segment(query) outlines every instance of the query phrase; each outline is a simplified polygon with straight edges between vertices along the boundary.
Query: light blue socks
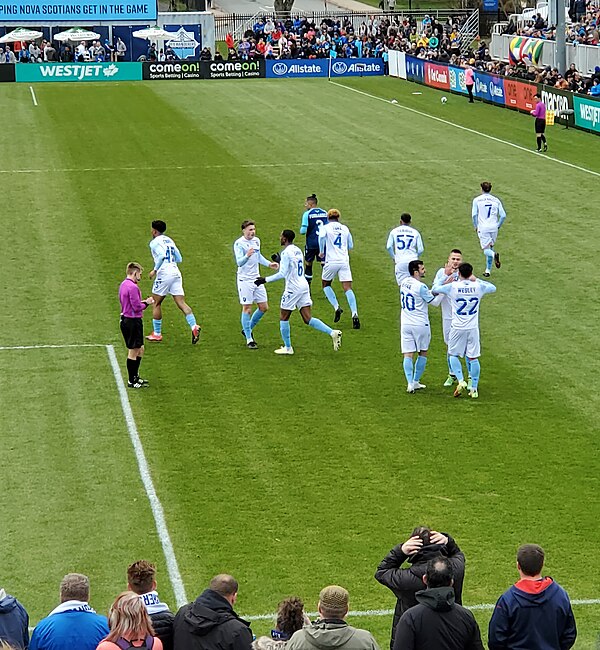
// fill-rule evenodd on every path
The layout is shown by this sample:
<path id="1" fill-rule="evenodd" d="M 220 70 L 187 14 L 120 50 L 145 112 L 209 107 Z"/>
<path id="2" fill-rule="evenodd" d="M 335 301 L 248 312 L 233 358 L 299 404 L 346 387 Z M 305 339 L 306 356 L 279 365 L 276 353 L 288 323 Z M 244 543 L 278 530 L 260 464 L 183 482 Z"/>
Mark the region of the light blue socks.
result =
<path id="1" fill-rule="evenodd" d="M 471 368 L 470 370 L 470 374 L 472 381 L 472 389 L 475 390 L 477 389 L 480 375 L 480 371 L 481 369 L 479 359 L 473 359 L 470 363 Z"/>
<path id="2" fill-rule="evenodd" d="M 483 250 L 483 252 L 486 257 L 486 270 L 488 273 L 491 271 L 494 258 L 494 253 L 493 249 L 489 248 L 487 248 Z"/>
<path id="3" fill-rule="evenodd" d="M 351 310 L 352 316 L 356 316 L 358 314 L 357 309 L 357 303 L 355 295 L 352 289 L 348 289 L 345 293 L 348 304 Z"/>
<path id="4" fill-rule="evenodd" d="M 241 317 L 241 323 L 244 334 L 247 340 L 252 340 L 251 325 L 251 319 L 249 314 L 245 312 L 242 312 Z"/>
<path id="5" fill-rule="evenodd" d="M 464 378 L 462 366 L 459 357 L 454 356 L 450 356 L 450 362 L 452 370 L 452 374 L 460 381 L 464 381 Z"/>
<path id="6" fill-rule="evenodd" d="M 191 329 L 192 328 L 197 325 L 195 317 L 193 313 L 191 313 L 185 316 L 186 320 Z"/>
<path id="7" fill-rule="evenodd" d="M 339 308 L 339 304 L 337 298 L 333 289 L 330 285 L 323 288 L 325 295 L 335 311 Z"/>
<path id="8" fill-rule="evenodd" d="M 413 381 L 413 377 L 414 371 L 413 366 L 413 362 L 412 358 L 408 357 L 404 357 L 403 362 L 403 368 L 406 379 L 408 384 L 411 384 Z"/>
<path id="9" fill-rule="evenodd" d="M 317 330 L 325 333 L 330 335 L 333 330 L 319 319 L 313 317 L 307 324 Z"/>
<path id="10" fill-rule="evenodd" d="M 414 369 L 413 381 L 418 382 L 422 376 L 426 366 L 427 360 L 427 356 L 418 356 L 415 364 Z"/>
<path id="11" fill-rule="evenodd" d="M 153 319 L 152 324 L 153 322 L 153 332 L 157 334 L 161 334 L 162 330 L 162 319 L 159 320 Z"/>
<path id="12" fill-rule="evenodd" d="M 291 347 L 291 342 L 290 325 L 289 321 L 280 321 L 280 330 L 283 342 L 286 347 Z"/>
<path id="13" fill-rule="evenodd" d="M 250 323 L 250 329 L 252 330 L 258 323 L 264 315 L 266 313 L 257 308 L 252 315 Z"/>

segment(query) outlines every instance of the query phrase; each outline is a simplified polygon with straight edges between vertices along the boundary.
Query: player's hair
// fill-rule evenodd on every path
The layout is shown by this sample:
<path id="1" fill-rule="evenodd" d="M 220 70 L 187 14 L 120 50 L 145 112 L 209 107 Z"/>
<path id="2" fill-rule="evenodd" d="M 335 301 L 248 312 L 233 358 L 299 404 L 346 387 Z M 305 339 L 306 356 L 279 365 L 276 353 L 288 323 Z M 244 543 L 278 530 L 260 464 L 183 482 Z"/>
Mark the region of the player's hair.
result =
<path id="1" fill-rule="evenodd" d="M 418 271 L 420 266 L 424 264 L 425 263 L 421 260 L 413 260 L 409 262 L 408 267 L 408 272 L 411 277 L 415 274 L 414 273 Z"/>
<path id="2" fill-rule="evenodd" d="M 401 222 L 405 224 L 409 224 L 411 221 L 412 216 L 408 213 L 402 213 L 400 217 Z"/>
<path id="3" fill-rule="evenodd" d="M 237 593 L 239 586 L 237 581 L 233 576 L 226 574 L 218 574 L 209 582 L 209 588 L 214 591 L 225 597 L 230 596 Z"/>
<path id="4" fill-rule="evenodd" d="M 473 268 L 471 264 L 467 263 L 463 263 L 459 265 L 458 270 L 460 276 L 466 279 L 470 278 L 473 273 Z"/>
<path id="5" fill-rule="evenodd" d="M 439 556 L 428 561 L 426 571 L 427 588 L 447 587 L 452 585 L 454 575 L 451 563 L 447 557 Z"/>
<path id="6" fill-rule="evenodd" d="M 523 573 L 528 576 L 535 576 L 541 573 L 544 562 L 545 556 L 543 548 L 536 544 L 525 544 L 520 547 L 517 552 L 517 561 L 520 568 Z"/>
<path id="7" fill-rule="evenodd" d="M 305 199 L 308 201 L 314 202 L 316 204 L 319 202 L 315 193 L 314 193 L 310 195 Z"/>
<path id="8" fill-rule="evenodd" d="M 430 538 L 431 528 L 424 526 L 419 526 L 414 528 L 411 534 L 411 537 L 420 537 L 424 547 L 430 545 Z"/>
<path id="9" fill-rule="evenodd" d="M 492 187 L 492 183 L 488 181 L 485 181 L 481 183 L 481 188 L 483 192 L 487 193 L 491 191 Z"/>
<path id="10" fill-rule="evenodd" d="M 116 598 L 109 611 L 108 618 L 108 623 L 110 631 L 106 638 L 107 641 L 115 642 L 122 637 L 138 639 L 156 635 L 145 605 L 137 594 L 131 591 L 124 591 Z"/>
<path id="11" fill-rule="evenodd" d="M 162 234 L 165 232 L 167 227 L 165 222 L 161 220 L 155 220 L 151 222 L 151 227 L 156 230 Z"/>
<path id="12" fill-rule="evenodd" d="M 289 597 L 280 602 L 278 606 L 276 625 L 277 630 L 289 636 L 298 630 L 302 629 L 304 622 L 304 603 L 299 597 Z"/>
<path id="13" fill-rule="evenodd" d="M 126 274 L 129 275 L 133 274 L 136 271 L 143 272 L 143 268 L 139 263 L 135 262 L 129 262 L 126 268 Z"/>
<path id="14" fill-rule="evenodd" d="M 535 95 L 534 93 L 534 98 L 536 98 L 541 99 L 541 98 L 540 94 L 536 93 Z"/>
<path id="15" fill-rule="evenodd" d="M 329 219 L 339 220 L 341 216 L 341 214 L 339 210 L 335 208 L 333 208 L 329 210 L 327 214 Z"/>
<path id="16" fill-rule="evenodd" d="M 75 573 L 71 573 L 64 576 L 60 584 L 60 599 L 61 603 L 71 600 L 77 600 L 87 602 L 89 599 L 90 586 L 89 579 L 86 575 Z"/>
<path id="17" fill-rule="evenodd" d="M 242 231 L 246 229 L 247 227 L 251 225 L 255 225 L 255 222 L 251 220 L 244 220 L 241 225 L 241 229 Z"/>
<path id="18" fill-rule="evenodd" d="M 290 243 L 294 242 L 295 236 L 296 236 L 294 231 L 292 230 L 287 229 L 282 231 L 282 236 Z"/>
<path id="19" fill-rule="evenodd" d="M 139 595 L 143 595 L 151 591 L 156 575 L 156 569 L 155 565 L 145 560 L 139 560 L 130 565 L 127 570 L 127 575 L 128 583 L 132 591 Z"/>
<path id="20" fill-rule="evenodd" d="M 462 254 L 461 250 L 457 249 L 452 249 L 451 252 L 452 253 L 458 254 L 462 256 Z"/>

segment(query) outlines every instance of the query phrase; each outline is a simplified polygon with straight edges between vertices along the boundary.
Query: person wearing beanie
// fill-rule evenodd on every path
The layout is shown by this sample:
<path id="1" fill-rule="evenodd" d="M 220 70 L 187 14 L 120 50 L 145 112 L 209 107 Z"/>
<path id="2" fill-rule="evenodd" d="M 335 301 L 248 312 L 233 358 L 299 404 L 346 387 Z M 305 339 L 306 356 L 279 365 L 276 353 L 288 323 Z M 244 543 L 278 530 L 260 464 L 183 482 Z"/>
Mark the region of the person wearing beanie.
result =
<path id="1" fill-rule="evenodd" d="M 462 604 L 462 591 L 465 568 L 465 557 L 453 538 L 446 533 L 441 533 L 424 526 L 420 526 L 414 529 L 409 539 L 393 548 L 380 563 L 375 574 L 376 580 L 390 589 L 397 598 L 392 627 L 390 647 L 393 648 L 396 628 L 401 617 L 406 610 L 417 605 L 416 593 L 422 590 L 423 584 L 423 576 L 426 572 L 427 562 L 431 559 L 441 556 L 448 558 L 452 567 L 454 580 L 453 587 L 456 603 Z M 406 561 L 410 566 L 406 568 L 401 567 Z"/>
<path id="2" fill-rule="evenodd" d="M 379 646 L 370 632 L 349 625 L 345 620 L 349 610 L 349 592 L 341 586 L 333 585 L 324 588 L 320 593 L 318 607 L 319 618 L 309 625 L 294 633 L 286 646 L 286 650 L 328 650 L 332 649 L 341 650 L 379 650 Z"/>

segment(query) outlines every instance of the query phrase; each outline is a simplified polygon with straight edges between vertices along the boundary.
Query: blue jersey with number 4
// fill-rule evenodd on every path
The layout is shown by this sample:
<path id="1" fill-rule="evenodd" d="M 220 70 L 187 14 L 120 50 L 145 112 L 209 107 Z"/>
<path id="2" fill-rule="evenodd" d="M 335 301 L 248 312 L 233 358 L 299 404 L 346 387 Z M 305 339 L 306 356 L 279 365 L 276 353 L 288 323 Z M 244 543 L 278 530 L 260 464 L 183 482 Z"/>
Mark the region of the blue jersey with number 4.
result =
<path id="1" fill-rule="evenodd" d="M 306 233 L 306 249 L 319 249 L 319 231 L 322 225 L 328 223 L 327 211 L 317 207 L 304 212 L 302 219 L 301 229 L 301 233 Z"/>
<path id="2" fill-rule="evenodd" d="M 492 293 L 496 291 L 495 285 L 478 279 L 474 281 L 461 279 L 461 280 L 444 285 L 434 285 L 432 289 L 433 293 L 444 294 L 448 296 L 451 305 L 452 315 L 451 327 L 455 329 L 465 330 L 478 328 L 479 322 L 479 309 L 481 298 L 488 293 Z"/>

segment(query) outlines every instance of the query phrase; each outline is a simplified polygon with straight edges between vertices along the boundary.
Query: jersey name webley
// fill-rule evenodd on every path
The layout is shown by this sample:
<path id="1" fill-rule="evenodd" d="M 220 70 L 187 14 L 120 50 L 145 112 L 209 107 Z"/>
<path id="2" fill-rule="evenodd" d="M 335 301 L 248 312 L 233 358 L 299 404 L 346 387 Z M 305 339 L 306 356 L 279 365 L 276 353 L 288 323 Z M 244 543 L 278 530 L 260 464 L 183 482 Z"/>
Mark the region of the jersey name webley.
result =
<path id="1" fill-rule="evenodd" d="M 446 294 L 449 297 L 452 309 L 452 328 L 464 330 L 478 328 L 479 324 L 479 309 L 481 298 L 488 293 L 492 293 L 496 291 L 495 285 L 478 279 L 474 281 L 464 279 L 444 286 L 434 285 L 433 291 Z"/>
<path id="2" fill-rule="evenodd" d="M 259 237 L 254 237 L 249 240 L 242 236 L 234 242 L 234 252 L 236 259 L 246 257 L 250 248 L 254 249 L 254 254 L 248 258 L 242 266 L 238 266 L 237 271 L 237 276 L 239 280 L 254 280 L 260 276 L 259 269 L 259 262 L 261 257 L 260 250 L 261 243 Z"/>
<path id="3" fill-rule="evenodd" d="M 149 245 L 155 265 L 155 269 L 159 275 L 174 275 L 179 274 L 178 263 L 182 261 L 182 256 L 174 241 L 169 237 L 165 235 L 159 235 L 152 240 Z"/>
<path id="4" fill-rule="evenodd" d="M 319 247 L 318 237 L 321 226 L 328 223 L 327 211 L 317 207 L 306 211 L 304 214 L 303 221 L 307 220 L 306 241 L 306 245 L 307 249 L 318 249 Z"/>
<path id="5" fill-rule="evenodd" d="M 349 256 L 348 252 L 353 246 L 352 238 L 348 227 L 343 224 L 333 222 L 329 222 L 322 227 L 320 233 L 320 240 L 324 242 L 324 246 L 327 251 L 327 263 L 349 263 Z"/>

